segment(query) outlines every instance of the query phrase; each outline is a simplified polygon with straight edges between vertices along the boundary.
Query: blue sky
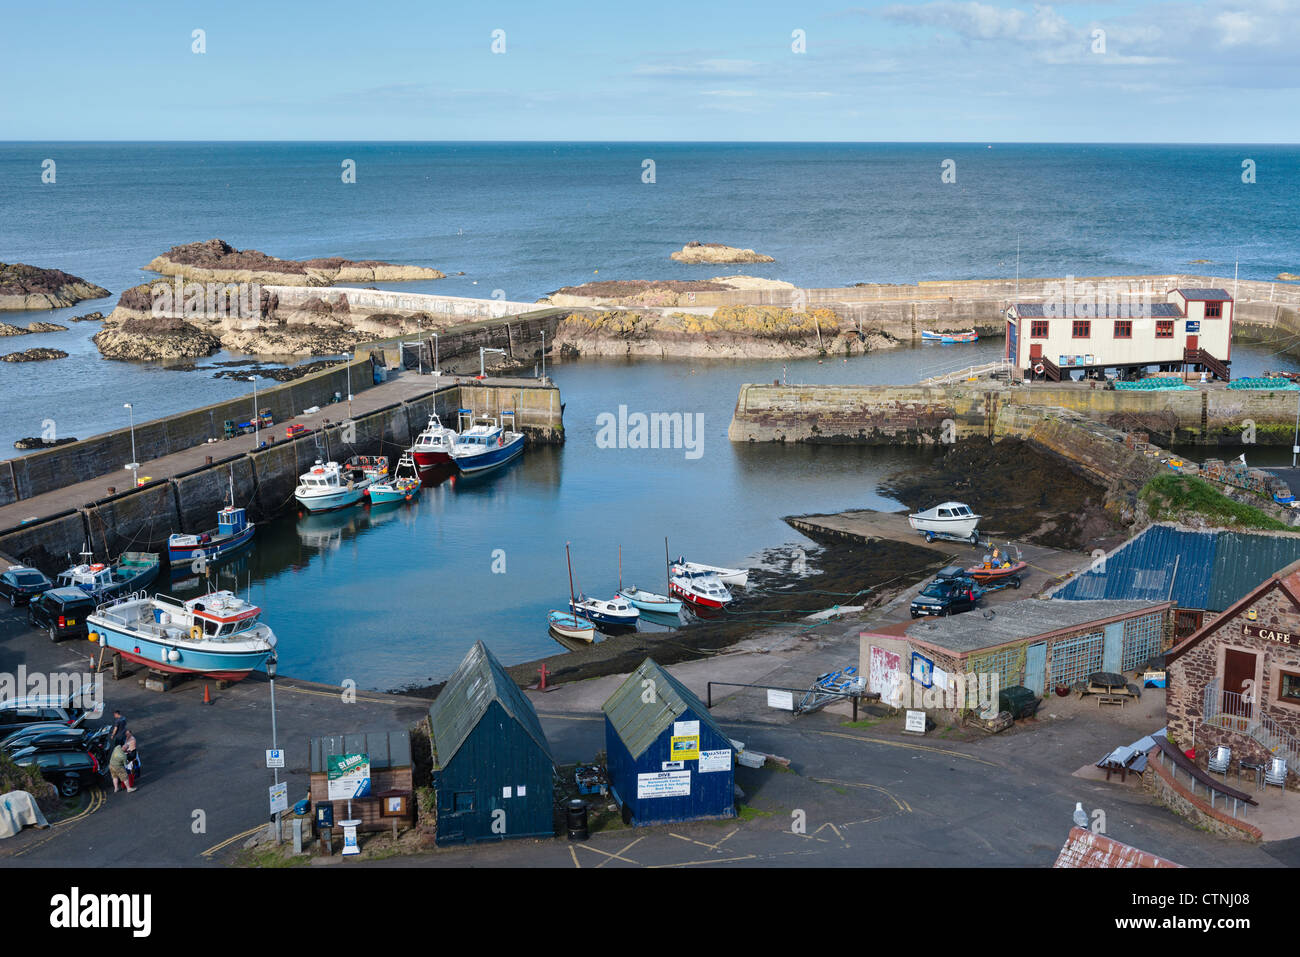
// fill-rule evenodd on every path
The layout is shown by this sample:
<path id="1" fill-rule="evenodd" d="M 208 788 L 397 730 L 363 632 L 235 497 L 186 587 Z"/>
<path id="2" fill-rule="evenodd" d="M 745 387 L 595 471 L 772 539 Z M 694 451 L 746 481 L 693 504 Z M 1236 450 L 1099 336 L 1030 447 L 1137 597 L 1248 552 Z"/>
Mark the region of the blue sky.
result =
<path id="1" fill-rule="evenodd" d="M 302 2 L 298 0 L 11 4 L 0 37 L 0 140 L 751 140 L 1157 142 L 1295 142 L 1300 105 L 1300 0 L 1214 0 L 1037 4 L 943 0 L 914 3 L 714 3 L 644 0 L 585 3 Z M 193 53 L 193 31 L 203 29 L 206 53 Z M 504 31 L 504 53 L 492 52 L 495 30 Z M 793 51 L 801 30 L 806 52 Z"/>

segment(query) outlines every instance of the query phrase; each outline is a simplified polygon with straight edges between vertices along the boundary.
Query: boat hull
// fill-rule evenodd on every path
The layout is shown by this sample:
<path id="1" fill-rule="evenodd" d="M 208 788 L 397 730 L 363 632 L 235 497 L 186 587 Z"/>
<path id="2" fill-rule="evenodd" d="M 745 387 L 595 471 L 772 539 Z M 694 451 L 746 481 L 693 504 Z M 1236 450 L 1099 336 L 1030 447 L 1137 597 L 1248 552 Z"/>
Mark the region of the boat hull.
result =
<path id="1" fill-rule="evenodd" d="M 195 649 L 191 643 L 181 641 L 167 643 L 160 640 L 115 629 L 95 620 L 91 626 L 100 636 L 101 645 L 121 654 L 126 659 L 146 666 L 150 669 L 167 673 L 196 675 L 229 681 L 241 680 L 263 665 L 273 649 L 223 652 Z M 180 656 L 173 661 L 171 651 L 177 652 Z"/>
<path id="2" fill-rule="evenodd" d="M 452 458 L 446 451 L 431 452 L 413 452 L 412 455 L 418 468 L 422 469 L 430 469 L 440 465 L 445 465 L 452 462 Z"/>
<path id="3" fill-rule="evenodd" d="M 503 445 L 472 455 L 453 455 L 452 460 L 463 474 L 479 474 L 503 466 L 524 452 L 525 437 L 521 434 Z"/>
<path id="4" fill-rule="evenodd" d="M 997 582 L 1023 573 L 1027 567 L 1027 563 L 1022 561 L 1005 567 L 989 569 L 982 566 L 965 569 L 966 574 L 978 583 Z"/>
<path id="5" fill-rule="evenodd" d="M 362 498 L 366 488 L 355 487 L 351 489 L 344 489 L 324 495 L 304 496 L 294 496 L 301 506 L 311 512 L 318 512 L 331 511 L 356 505 Z"/>
<path id="6" fill-rule="evenodd" d="M 571 602 L 571 609 L 573 613 L 600 625 L 615 627 L 635 627 L 640 614 L 622 615 L 617 615 L 593 609 L 578 603 Z"/>
<path id="7" fill-rule="evenodd" d="M 720 609 L 727 605 L 726 601 L 710 598 L 695 594 L 673 582 L 670 586 L 670 593 L 680 598 L 686 603 L 694 607 L 713 609 Z"/>
<path id="8" fill-rule="evenodd" d="M 664 596 L 635 590 L 630 590 L 617 593 L 640 610 L 665 614 L 675 614 L 680 612 L 682 605 L 681 601 Z"/>
<path id="9" fill-rule="evenodd" d="M 193 561 L 200 558 L 209 561 L 228 555 L 250 543 L 255 533 L 255 526 L 250 524 L 240 532 L 223 540 L 218 540 L 215 534 L 208 544 L 188 545 L 173 545 L 169 543 L 168 550 L 169 561 L 174 564 Z"/>
<path id="10" fill-rule="evenodd" d="M 916 514 L 912 514 L 907 517 L 911 527 L 918 531 L 966 538 L 976 531 L 981 516 L 971 516 L 947 518 L 934 518 L 922 517 Z"/>
<path id="11" fill-rule="evenodd" d="M 556 611 L 551 611 L 548 616 L 549 629 L 555 634 L 561 637 L 576 641 L 593 642 L 595 635 L 595 628 L 593 624 L 580 616 Z"/>

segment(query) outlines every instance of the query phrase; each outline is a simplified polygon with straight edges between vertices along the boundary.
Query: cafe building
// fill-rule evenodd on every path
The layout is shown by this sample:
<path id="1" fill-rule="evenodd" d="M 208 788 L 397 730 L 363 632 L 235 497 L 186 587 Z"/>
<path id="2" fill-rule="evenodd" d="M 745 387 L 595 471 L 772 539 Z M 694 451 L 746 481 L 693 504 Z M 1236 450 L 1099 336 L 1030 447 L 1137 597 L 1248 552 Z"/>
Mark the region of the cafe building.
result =
<path id="1" fill-rule="evenodd" d="M 1295 562 L 1268 578 L 1210 622 L 1171 648 L 1165 657 L 1168 677 L 1168 738 L 1185 751 L 1195 749 L 1196 761 L 1202 766 L 1218 746 L 1231 747 L 1232 771 L 1243 761 L 1256 765 L 1278 757 L 1287 759 L 1288 787 L 1297 788 L 1296 768 L 1300 760 L 1300 562 Z"/>

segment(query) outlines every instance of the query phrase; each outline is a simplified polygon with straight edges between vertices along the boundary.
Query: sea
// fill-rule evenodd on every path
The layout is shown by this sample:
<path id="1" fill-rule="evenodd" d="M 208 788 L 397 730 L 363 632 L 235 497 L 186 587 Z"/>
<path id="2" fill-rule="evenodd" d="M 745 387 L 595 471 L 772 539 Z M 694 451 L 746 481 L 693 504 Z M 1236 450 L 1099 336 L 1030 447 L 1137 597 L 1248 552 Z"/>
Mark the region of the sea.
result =
<path id="1" fill-rule="evenodd" d="M 403 143 L 42 143 L 0 142 L 0 261 L 58 268 L 108 288 L 114 295 L 67 309 L 0 314 L 6 323 L 57 322 L 68 331 L 2 339 L 3 352 L 45 346 L 70 353 L 54 363 L 0 363 L 0 448 L 41 433 L 82 438 L 126 425 L 126 401 L 139 421 L 247 392 L 249 383 L 214 377 L 220 363 L 252 358 L 223 353 L 184 367 L 104 360 L 90 341 L 99 323 L 66 321 L 90 311 L 109 312 L 123 289 L 155 278 L 141 267 L 173 245 L 215 238 L 284 258 L 337 256 L 434 266 L 446 280 L 378 285 L 385 288 L 530 301 L 565 286 L 598 279 L 703 278 L 739 271 L 811 287 L 943 279 L 1192 272 L 1223 278 L 1271 279 L 1283 271 L 1300 272 L 1300 148 L 1292 146 L 1146 146 L 1090 144 Z M 429 487 L 414 506 L 303 518 L 287 513 L 261 529 L 254 552 L 228 569 L 222 585 L 251 593 L 280 637 L 281 674 L 384 689 L 445 679 L 474 640 L 482 639 L 508 664 L 559 651 L 546 630 L 546 611 L 567 604 L 566 541 L 581 589 L 607 598 L 617 585 L 620 547 L 624 582 L 662 591 L 664 537 L 673 553 L 724 566 L 757 561 L 767 548 L 811 548 L 781 517 L 851 507 L 897 507 L 874 489 L 890 471 L 925 466 L 926 451 L 730 445 L 725 434 L 741 383 L 762 381 L 900 383 L 1002 353 L 1000 339 L 969 346 L 898 348 L 844 361 L 576 361 L 548 366 L 565 399 L 566 446 L 531 450 L 516 464 L 492 476 Z M 596 418 L 619 408 L 703 415 L 702 452 L 600 448 Z M 667 256 L 692 239 L 754 248 L 777 261 L 726 269 L 673 263 Z M 1276 343 L 1234 345 L 1234 374 L 1300 368 Z M 1254 160 L 1254 182 L 1243 182 L 1244 159 Z"/>

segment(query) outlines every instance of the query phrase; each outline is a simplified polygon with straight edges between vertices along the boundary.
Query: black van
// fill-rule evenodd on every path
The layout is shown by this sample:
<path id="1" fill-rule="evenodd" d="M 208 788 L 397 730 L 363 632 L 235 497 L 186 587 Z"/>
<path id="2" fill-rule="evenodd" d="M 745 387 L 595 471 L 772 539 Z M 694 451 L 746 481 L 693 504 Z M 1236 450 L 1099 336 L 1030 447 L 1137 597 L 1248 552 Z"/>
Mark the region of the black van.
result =
<path id="1" fill-rule="evenodd" d="M 33 626 L 45 629 L 51 641 L 57 642 L 70 637 L 86 638 L 88 634 L 86 616 L 95 610 L 98 601 L 79 588 L 73 587 L 63 587 L 47 591 L 30 603 L 28 617 Z"/>

